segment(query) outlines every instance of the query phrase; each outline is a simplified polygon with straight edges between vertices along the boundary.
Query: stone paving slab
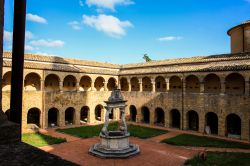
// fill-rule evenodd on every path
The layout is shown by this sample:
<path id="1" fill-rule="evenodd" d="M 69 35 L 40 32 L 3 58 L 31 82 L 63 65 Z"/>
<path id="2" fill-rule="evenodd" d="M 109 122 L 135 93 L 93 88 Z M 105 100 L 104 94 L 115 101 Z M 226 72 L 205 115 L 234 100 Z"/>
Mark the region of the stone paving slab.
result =
<path id="1" fill-rule="evenodd" d="M 101 159 L 93 156 L 88 153 L 89 148 L 95 143 L 99 142 L 99 137 L 94 137 L 96 138 L 82 139 L 78 140 L 56 145 L 48 146 L 40 148 L 45 151 L 59 156 L 65 159 L 73 162 L 80 165 L 95 166 L 148 166 L 152 165 L 157 166 L 178 166 L 183 164 L 187 158 L 192 158 L 198 151 L 186 149 L 158 143 L 148 140 L 144 140 L 136 138 L 130 138 L 131 142 L 140 145 L 141 153 L 137 156 L 126 159 Z"/>

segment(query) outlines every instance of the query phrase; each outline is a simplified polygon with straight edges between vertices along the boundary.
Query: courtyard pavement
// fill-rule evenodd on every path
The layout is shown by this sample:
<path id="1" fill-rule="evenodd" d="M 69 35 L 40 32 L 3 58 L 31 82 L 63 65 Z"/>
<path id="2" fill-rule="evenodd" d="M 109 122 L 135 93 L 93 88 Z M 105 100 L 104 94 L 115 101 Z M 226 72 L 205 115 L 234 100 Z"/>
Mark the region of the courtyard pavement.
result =
<path id="1" fill-rule="evenodd" d="M 101 159 L 93 156 L 88 153 L 89 148 L 94 144 L 100 141 L 99 137 L 84 139 L 57 132 L 53 129 L 42 130 L 43 129 L 39 132 L 56 137 L 64 138 L 68 141 L 65 143 L 42 147 L 40 149 L 45 151 L 56 155 L 61 157 L 66 160 L 73 162 L 80 165 L 89 166 L 152 166 L 178 166 L 182 165 L 188 159 L 192 157 L 200 152 L 208 151 L 229 152 L 241 152 L 250 153 L 250 150 L 246 149 L 215 148 L 193 147 L 186 147 L 176 146 L 160 143 L 161 140 L 168 138 L 174 137 L 180 134 L 187 133 L 191 132 L 172 129 L 167 129 L 169 132 L 158 136 L 147 139 L 141 139 L 133 137 L 130 137 L 130 142 L 136 144 L 140 146 L 141 153 L 139 155 L 126 159 Z M 162 127 L 153 127 L 156 128 L 167 130 Z M 199 135 L 203 134 L 197 133 L 192 133 L 190 134 Z M 246 143 L 246 141 L 239 140 L 236 142 L 242 142 Z M 227 138 L 222 138 L 225 140 L 232 140 Z M 148 125 L 141 124 L 141 126 L 146 126 Z"/>
<path id="2" fill-rule="evenodd" d="M 193 157 L 199 151 L 195 150 L 191 150 L 180 147 L 177 147 L 165 144 L 158 143 L 155 139 L 161 139 L 160 136 L 144 140 L 132 137 L 130 138 L 130 142 L 136 144 L 140 146 L 141 153 L 139 155 L 126 159 L 101 159 L 93 156 L 88 153 L 89 148 L 94 144 L 99 142 L 99 138 L 97 137 L 85 139 L 75 138 L 71 136 L 64 134 L 58 133 L 53 130 L 48 130 L 47 133 L 48 134 L 52 136 L 58 136 L 62 138 L 66 138 L 67 142 L 65 143 L 49 146 L 39 148 L 45 151 L 56 155 L 62 157 L 62 158 L 80 165 L 89 166 L 153 166 L 151 165 L 158 166 L 179 166 L 183 164 L 186 160 Z M 162 138 L 167 138 L 168 134 L 163 134 L 165 135 L 161 135 Z M 172 137 L 172 133 L 168 133 L 170 137 Z M 45 131 L 42 133 L 46 133 Z"/>

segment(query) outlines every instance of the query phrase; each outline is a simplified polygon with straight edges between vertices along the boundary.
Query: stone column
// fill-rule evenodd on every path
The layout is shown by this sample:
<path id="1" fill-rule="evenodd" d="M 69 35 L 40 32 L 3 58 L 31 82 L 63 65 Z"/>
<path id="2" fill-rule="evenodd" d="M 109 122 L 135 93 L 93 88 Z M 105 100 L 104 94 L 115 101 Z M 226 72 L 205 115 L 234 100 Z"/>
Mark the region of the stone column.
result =
<path id="1" fill-rule="evenodd" d="M 91 83 L 91 91 L 95 91 L 94 82 L 93 80 Z"/>
<path id="2" fill-rule="evenodd" d="M 183 92 L 185 95 L 186 91 L 186 84 L 185 80 L 182 80 L 182 86 Z"/>
<path id="3" fill-rule="evenodd" d="M 223 117 L 223 113 L 220 113 L 218 116 L 218 135 L 224 137 L 226 136 L 226 131 L 225 126 L 226 128 L 225 124 L 226 122 L 225 121 L 226 119 L 224 115 Z"/>
<path id="4" fill-rule="evenodd" d="M 248 117 L 244 117 L 243 119 L 242 117 L 242 122 L 241 129 L 242 133 L 241 131 L 241 139 L 246 140 L 250 141 L 248 140 L 250 140 L 249 135 L 249 126 L 250 128 L 249 123 L 249 118 Z"/>
<path id="5" fill-rule="evenodd" d="M 80 91 L 80 87 L 79 82 L 76 82 L 76 89 L 78 93 Z"/>
<path id="6" fill-rule="evenodd" d="M 59 85 L 60 92 L 63 92 L 63 82 L 61 81 L 60 80 Z"/>
<path id="7" fill-rule="evenodd" d="M 80 116 L 81 112 L 80 111 L 82 110 L 77 109 L 76 108 L 75 113 L 74 117 L 75 115 L 74 119 L 75 125 L 80 125 Z"/>
<path id="8" fill-rule="evenodd" d="M 169 78 L 165 78 L 166 88 L 166 92 L 169 92 L 170 90 Z"/>
<path id="9" fill-rule="evenodd" d="M 150 113 L 150 125 L 154 125 L 155 123 L 155 110 L 150 111 L 149 109 Z"/>
<path id="10" fill-rule="evenodd" d="M 156 92 L 156 84 L 155 86 L 156 83 L 154 79 L 151 79 L 152 88 L 152 92 Z"/>
<path id="11" fill-rule="evenodd" d="M 170 122 L 169 124 L 170 117 L 169 115 L 170 115 L 168 111 L 164 111 L 164 123 L 165 121 L 164 127 L 169 128 L 170 126 L 169 127 Z"/>
<path id="12" fill-rule="evenodd" d="M 40 80 L 40 91 L 44 91 L 44 80 Z"/>
<path id="13" fill-rule="evenodd" d="M 136 117 L 136 121 L 137 123 L 141 123 L 142 122 L 142 118 L 141 107 L 139 107 L 137 111 Z"/>
<path id="14" fill-rule="evenodd" d="M 223 80 L 221 80 L 221 90 L 220 94 L 223 95 L 225 94 L 226 90 L 226 82 Z"/>
<path id="15" fill-rule="evenodd" d="M 245 82 L 245 95 L 249 95 L 249 80 L 248 80 L 246 81 Z"/>
<path id="16" fill-rule="evenodd" d="M 104 84 L 104 91 L 108 91 L 107 84 L 107 82 L 103 82 Z"/>
<path id="17" fill-rule="evenodd" d="M 130 93 L 132 89 L 131 82 L 130 81 L 126 81 L 128 82 L 128 90 Z"/>
<path id="18" fill-rule="evenodd" d="M 61 111 L 63 110 L 59 110 L 59 114 L 58 121 L 59 119 L 58 126 L 60 127 L 64 127 L 65 125 L 65 110 Z"/>
<path id="19" fill-rule="evenodd" d="M 204 93 L 205 89 L 204 82 L 200 82 L 200 93 Z"/>
<path id="20" fill-rule="evenodd" d="M 142 78 L 139 78 L 139 91 L 142 92 L 143 90 L 142 82 Z"/>
<path id="21" fill-rule="evenodd" d="M 118 89 L 121 89 L 121 81 L 120 80 L 118 81 L 118 85 L 117 85 L 118 86 Z M 119 79 L 119 78 L 118 78 Z"/>
<path id="22" fill-rule="evenodd" d="M 95 121 L 95 108 L 91 108 L 91 106 L 88 114 L 88 123 L 92 123 L 91 124 L 95 123 L 96 119 Z"/>

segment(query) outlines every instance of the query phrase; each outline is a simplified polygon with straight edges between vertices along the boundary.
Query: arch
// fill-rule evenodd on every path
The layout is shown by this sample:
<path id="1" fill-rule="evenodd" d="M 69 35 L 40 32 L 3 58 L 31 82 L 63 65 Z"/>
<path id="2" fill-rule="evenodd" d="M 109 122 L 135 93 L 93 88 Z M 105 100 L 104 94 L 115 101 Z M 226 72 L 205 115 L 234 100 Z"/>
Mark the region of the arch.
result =
<path id="1" fill-rule="evenodd" d="M 41 80 L 40 76 L 36 73 L 30 73 L 26 75 L 24 82 L 24 87 L 26 91 L 37 91 L 41 90 Z"/>
<path id="2" fill-rule="evenodd" d="M 60 90 L 59 85 L 60 79 L 57 75 L 53 74 L 50 74 L 46 76 L 45 81 L 45 91 L 58 91 Z"/>
<path id="3" fill-rule="evenodd" d="M 76 80 L 75 76 L 71 75 L 68 75 L 64 78 L 63 83 L 63 90 L 66 91 L 76 91 L 77 89 L 76 84 L 77 80 Z"/>
<path id="4" fill-rule="evenodd" d="M 142 83 L 143 91 L 152 91 L 152 86 L 151 79 L 149 77 L 145 77 L 142 79 Z"/>
<path id="5" fill-rule="evenodd" d="M 199 117 L 197 112 L 192 110 L 193 111 L 188 111 L 187 116 L 188 128 L 189 130 L 198 131 L 199 129 Z"/>
<path id="6" fill-rule="evenodd" d="M 180 129 L 181 116 L 179 110 L 175 109 L 174 109 L 170 111 L 170 125 L 172 128 L 176 128 Z"/>
<path id="7" fill-rule="evenodd" d="M 176 76 L 172 76 L 169 81 L 169 87 L 171 92 L 181 92 L 182 90 L 182 82 L 180 77 Z"/>
<path id="8" fill-rule="evenodd" d="M 129 90 L 129 86 L 128 82 L 126 78 L 121 78 L 120 81 L 121 87 L 121 91 L 128 91 Z"/>
<path id="9" fill-rule="evenodd" d="M 226 118 L 226 132 L 228 137 L 240 138 L 241 134 L 241 119 L 238 115 L 231 113 L 233 114 L 229 114 Z"/>
<path id="10" fill-rule="evenodd" d="M 140 91 L 140 86 L 139 81 L 137 77 L 133 77 L 133 79 L 132 77 L 130 81 L 131 83 L 131 91 Z"/>
<path id="11" fill-rule="evenodd" d="M 102 120 L 102 114 L 104 107 L 101 105 L 97 105 L 95 108 L 95 120 L 100 121 Z"/>
<path id="12" fill-rule="evenodd" d="M 59 124 L 59 110 L 55 108 L 52 108 L 48 110 L 48 127 L 52 127 L 60 125 Z"/>
<path id="13" fill-rule="evenodd" d="M 163 109 L 161 108 L 156 108 L 155 111 L 155 124 L 160 126 L 164 126 L 165 124 L 165 113 Z"/>
<path id="14" fill-rule="evenodd" d="M 75 122 L 75 109 L 72 107 L 70 107 L 66 109 L 65 112 L 65 125 L 73 125 Z"/>
<path id="15" fill-rule="evenodd" d="M 8 120 L 10 121 L 10 110 L 9 108 L 6 112 L 5 110 L 5 115 L 6 115 Z"/>
<path id="16" fill-rule="evenodd" d="M 130 111 L 130 121 L 135 122 L 136 122 L 137 110 L 135 106 L 133 105 L 131 105 L 129 109 Z"/>
<path id="17" fill-rule="evenodd" d="M 40 122 L 40 117 L 41 111 L 37 108 L 32 108 L 28 110 L 27 119 L 27 124 L 34 124 L 38 126 L 39 127 L 41 127 Z"/>
<path id="18" fill-rule="evenodd" d="M 90 91 L 91 89 L 91 83 L 92 81 L 90 77 L 88 76 L 83 76 L 80 81 L 79 87 L 80 85 L 79 90 L 82 91 Z"/>
<path id="19" fill-rule="evenodd" d="M 83 123 L 86 122 L 84 123 L 88 122 L 90 110 L 88 106 L 83 106 L 81 109 L 80 117 L 81 123 Z"/>
<path id="20" fill-rule="evenodd" d="M 158 76 L 155 80 L 155 85 L 156 83 L 155 88 L 156 86 L 156 92 L 165 92 L 166 90 L 166 83 L 164 77 L 160 76 Z"/>
<path id="21" fill-rule="evenodd" d="M 150 112 L 148 108 L 146 107 L 142 107 L 141 111 L 142 117 L 142 123 L 147 123 L 147 125 L 150 121 Z"/>
<path id="22" fill-rule="evenodd" d="M 244 94 L 245 90 L 245 80 L 243 76 L 237 73 L 233 73 L 229 75 L 228 75 L 225 80 L 225 84 L 226 88 L 225 92 L 228 94 Z"/>
<path id="23" fill-rule="evenodd" d="M 206 122 L 206 126 L 209 126 L 211 133 L 212 134 L 218 134 L 218 117 L 216 113 L 212 112 L 208 112 L 205 116 Z"/>
<path id="24" fill-rule="evenodd" d="M 194 76 L 195 75 L 191 75 L 187 77 L 186 78 L 186 92 L 193 93 L 199 93 L 200 91 L 200 83 L 198 77 Z"/>
<path id="25" fill-rule="evenodd" d="M 208 74 L 204 79 L 204 92 L 207 93 L 220 93 L 221 89 L 220 78 L 215 74 Z"/>
<path id="26" fill-rule="evenodd" d="M 108 91 L 112 91 L 116 86 L 116 78 L 115 80 L 112 76 L 108 81 L 107 85 Z"/>
<path id="27" fill-rule="evenodd" d="M 105 81 L 103 77 L 97 77 L 94 84 L 96 91 L 104 91 L 104 83 Z"/>
<path id="28" fill-rule="evenodd" d="M 5 73 L 3 77 L 2 84 L 2 91 L 10 91 L 11 89 L 11 76 L 12 72 L 10 71 L 9 71 Z"/>

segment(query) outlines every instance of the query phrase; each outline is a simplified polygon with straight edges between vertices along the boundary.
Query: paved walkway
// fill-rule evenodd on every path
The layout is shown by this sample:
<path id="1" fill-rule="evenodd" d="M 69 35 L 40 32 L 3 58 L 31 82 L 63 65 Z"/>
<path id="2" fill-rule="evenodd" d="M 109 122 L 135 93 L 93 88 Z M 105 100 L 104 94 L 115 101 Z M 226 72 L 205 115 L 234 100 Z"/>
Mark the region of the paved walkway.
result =
<path id="1" fill-rule="evenodd" d="M 80 165 L 93 166 L 128 166 L 126 165 L 133 166 L 178 166 L 182 165 L 186 159 L 191 158 L 198 152 L 193 150 L 186 149 L 158 143 L 148 140 L 143 140 L 136 138 L 131 138 L 130 141 L 140 146 L 141 153 L 134 157 L 125 160 L 119 159 L 100 159 L 88 154 L 88 151 L 91 146 L 96 143 L 99 142 L 99 138 L 95 137 L 96 138 L 83 139 L 55 145 L 42 147 L 41 149 L 43 150 L 59 156 L 67 160 L 71 161 Z"/>
<path id="2" fill-rule="evenodd" d="M 100 159 L 88 154 L 88 151 L 91 146 L 92 145 L 99 142 L 99 137 L 84 139 L 79 138 L 65 134 L 56 132 L 54 129 L 49 129 L 47 130 L 40 130 L 40 132 L 55 137 L 66 138 L 67 142 L 65 143 L 49 146 L 42 147 L 41 149 L 61 157 L 64 159 L 71 161 L 80 165 L 95 166 L 148 166 L 152 165 L 157 166 L 179 166 L 183 164 L 187 159 L 191 158 L 195 155 L 204 150 L 208 151 L 225 152 L 241 152 L 250 153 L 250 149 L 236 149 L 222 148 L 188 147 L 181 147 L 165 144 L 160 143 L 160 141 L 167 138 L 171 138 L 184 133 L 189 133 L 191 132 L 176 130 L 168 130 L 169 132 L 165 134 L 151 138 L 147 139 L 140 139 L 132 137 L 130 138 L 130 142 L 137 144 L 140 146 L 141 153 L 137 156 L 125 160 L 119 159 Z M 158 127 L 154 128 L 165 129 L 167 128 Z M 197 135 L 203 135 L 198 133 L 191 133 Z M 224 140 L 232 140 L 226 138 Z M 244 141 L 237 141 L 240 142 L 246 142 Z M 143 126 L 148 126 L 146 125 L 140 125 Z"/>

